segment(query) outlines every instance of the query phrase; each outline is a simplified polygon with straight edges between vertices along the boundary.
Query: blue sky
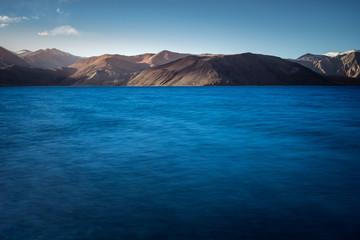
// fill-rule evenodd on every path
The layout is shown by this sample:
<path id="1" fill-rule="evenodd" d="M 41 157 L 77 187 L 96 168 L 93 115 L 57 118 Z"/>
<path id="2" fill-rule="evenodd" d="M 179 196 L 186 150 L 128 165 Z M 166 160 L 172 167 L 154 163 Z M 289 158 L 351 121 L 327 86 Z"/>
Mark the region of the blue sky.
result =
<path id="1" fill-rule="evenodd" d="M 0 45 L 14 51 L 23 49 L 36 50 L 42 48 L 56 48 L 81 56 L 93 56 L 105 53 L 131 55 L 148 52 L 158 52 L 165 49 L 173 51 L 191 53 L 214 53 L 231 54 L 249 52 L 273 55 L 285 58 L 295 58 L 309 52 L 317 54 L 333 51 L 344 51 L 350 49 L 360 49 L 360 20 L 359 16 L 360 0 L 325 1 L 289 0 L 224 0 L 220 1 L 186 0 L 120 0 L 116 1 L 108 0 L 9 0 L 1 0 L 0 11 Z"/>

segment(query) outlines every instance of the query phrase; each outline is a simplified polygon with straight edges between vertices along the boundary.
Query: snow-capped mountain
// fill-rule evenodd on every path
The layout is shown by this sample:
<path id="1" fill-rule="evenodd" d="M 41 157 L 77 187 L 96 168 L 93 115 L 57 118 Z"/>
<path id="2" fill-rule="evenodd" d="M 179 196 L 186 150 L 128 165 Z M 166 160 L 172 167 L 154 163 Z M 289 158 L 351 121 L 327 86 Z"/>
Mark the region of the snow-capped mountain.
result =
<path id="1" fill-rule="evenodd" d="M 306 54 L 292 61 L 300 64 L 311 69 L 312 70 L 318 73 L 329 76 L 347 77 L 354 78 L 360 78 L 360 51 L 356 50 L 349 50 L 344 52 L 331 52 L 320 55 Z"/>
<path id="2" fill-rule="evenodd" d="M 329 52 L 322 55 L 330 57 L 335 57 L 343 55 L 345 55 L 355 52 L 359 52 L 359 50 L 358 50 L 352 49 L 354 50 L 348 50 L 344 52 Z"/>

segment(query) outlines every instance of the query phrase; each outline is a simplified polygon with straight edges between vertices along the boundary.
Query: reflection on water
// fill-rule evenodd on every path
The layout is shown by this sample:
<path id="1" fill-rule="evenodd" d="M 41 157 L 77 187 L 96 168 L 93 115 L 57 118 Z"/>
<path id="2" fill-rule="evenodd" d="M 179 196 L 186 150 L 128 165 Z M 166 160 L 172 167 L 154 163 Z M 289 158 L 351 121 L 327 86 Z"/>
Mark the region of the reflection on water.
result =
<path id="1" fill-rule="evenodd" d="M 360 162 L 360 87 L 197 87 L 142 88 L 0 88 L 0 239 L 360 239 Z"/>

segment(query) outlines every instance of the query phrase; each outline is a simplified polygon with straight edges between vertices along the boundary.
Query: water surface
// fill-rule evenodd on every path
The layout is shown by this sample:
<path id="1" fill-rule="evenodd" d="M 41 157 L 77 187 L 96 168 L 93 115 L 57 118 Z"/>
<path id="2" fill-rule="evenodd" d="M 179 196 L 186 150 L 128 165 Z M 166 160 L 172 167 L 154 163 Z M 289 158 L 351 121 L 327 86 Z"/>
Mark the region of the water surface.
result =
<path id="1" fill-rule="evenodd" d="M 236 239 L 360 239 L 360 87 L 131 87 L 117 88 L 25 87 L 21 88 L 0 88 L 0 239 Z"/>

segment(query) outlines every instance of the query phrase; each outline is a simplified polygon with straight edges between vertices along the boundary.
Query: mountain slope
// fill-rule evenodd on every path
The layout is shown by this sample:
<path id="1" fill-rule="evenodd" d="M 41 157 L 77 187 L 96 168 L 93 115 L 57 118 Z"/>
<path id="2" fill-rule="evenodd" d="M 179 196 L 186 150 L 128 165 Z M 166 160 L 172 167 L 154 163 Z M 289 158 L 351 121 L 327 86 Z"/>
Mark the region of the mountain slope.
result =
<path id="1" fill-rule="evenodd" d="M 155 54 L 154 54 L 144 57 L 144 59 L 139 63 L 146 63 L 151 67 L 153 67 L 165 64 L 179 59 L 191 55 L 189 54 L 185 54 L 173 52 L 165 50 Z"/>
<path id="2" fill-rule="evenodd" d="M 133 86 L 192 86 L 215 85 L 329 85 L 333 84 L 321 76 L 306 68 L 298 64 L 287 61 L 277 57 L 247 53 L 243 54 L 218 56 L 189 56 L 167 64 L 145 70 L 136 75 L 129 80 L 128 85 Z"/>
<path id="3" fill-rule="evenodd" d="M 129 78 L 136 72 L 146 69 L 149 66 L 145 63 L 137 63 L 135 59 L 131 57 L 119 55 L 111 55 L 108 54 L 97 57 L 94 57 L 83 59 L 72 65 L 67 68 L 69 70 L 74 72 L 61 81 L 61 85 L 124 85 Z"/>
<path id="4" fill-rule="evenodd" d="M 296 59 L 302 61 L 307 61 L 311 62 L 316 61 L 320 61 L 324 59 L 328 58 L 328 56 L 320 55 L 316 55 L 308 53 Z"/>
<path id="5" fill-rule="evenodd" d="M 9 66 L 14 65 L 26 67 L 29 67 L 29 64 L 28 64 L 22 59 L 13 53 L 6 49 L 2 47 L 0 47 L 0 67 L 3 66 Z"/>
<path id="6" fill-rule="evenodd" d="M 360 78 L 360 52 L 356 51 L 348 51 L 343 54 L 341 53 L 337 54 L 333 53 L 334 56 L 312 55 L 310 58 L 305 55 L 297 59 L 292 61 L 296 62 L 318 73 L 329 76 L 344 77 L 356 78 Z"/>
<path id="7" fill-rule="evenodd" d="M 70 54 L 62 52 L 56 49 L 38 50 L 23 57 L 34 67 L 43 68 L 52 68 L 56 66 L 68 65 L 61 61 L 70 57 L 72 64 L 68 66 L 56 68 L 56 84 L 66 86 L 84 86 L 93 85 L 97 86 L 110 85 L 126 85 L 129 78 L 136 73 L 148 68 L 151 66 L 156 66 L 163 63 L 167 63 L 189 55 L 166 51 L 155 54 L 150 53 L 133 56 L 113 55 L 107 54 L 100 56 L 85 58 L 73 63 L 77 58 Z M 34 77 L 36 71 L 39 73 L 39 78 L 44 78 L 47 83 L 48 75 L 53 72 L 43 72 L 38 70 L 29 71 L 29 77 L 25 76 L 26 69 L 14 68 L 9 68 L 0 70 L 4 72 L 0 81 L 9 84 L 9 81 L 14 84 L 18 81 L 21 85 L 31 83 L 30 76 Z M 20 55 L 28 51 L 23 50 L 18 52 Z M 37 80 L 34 78 L 34 85 L 38 85 Z M 20 78 L 16 81 L 14 80 L 15 76 Z M 5 67 L 10 64 L 4 64 Z M 20 73 L 17 75 L 16 71 Z"/>
<path id="8" fill-rule="evenodd" d="M 128 80 L 136 73 L 146 69 L 152 66 L 156 66 L 163 63 L 167 63 L 180 58 L 184 56 L 188 56 L 188 54 L 183 54 L 166 51 L 163 51 L 157 54 L 143 54 L 134 56 L 114 55 L 107 54 L 97 57 L 92 57 L 81 60 L 70 66 L 68 66 L 67 71 L 72 73 L 61 81 L 62 85 L 114 85 L 126 85 Z"/>
<path id="9" fill-rule="evenodd" d="M 53 48 L 54 49 L 48 49 L 42 50 L 42 49 L 29 54 L 22 57 L 27 63 L 33 67 L 40 68 L 45 68 L 43 69 L 68 66 L 76 62 L 82 58 L 65 52 L 63 52 L 57 49 Z"/>
<path id="10" fill-rule="evenodd" d="M 356 78 L 360 78 L 360 53 L 358 52 L 352 52 L 352 53 L 345 55 L 341 55 L 334 57 L 325 59 L 319 62 L 314 65 L 319 71 L 320 72 L 326 75 L 335 76 L 347 77 Z"/>

